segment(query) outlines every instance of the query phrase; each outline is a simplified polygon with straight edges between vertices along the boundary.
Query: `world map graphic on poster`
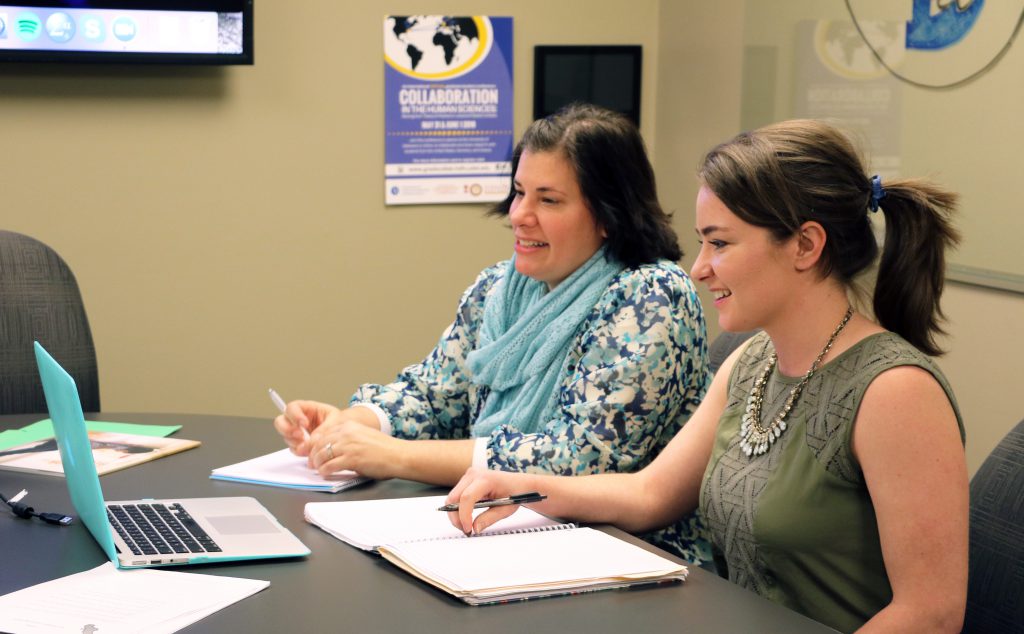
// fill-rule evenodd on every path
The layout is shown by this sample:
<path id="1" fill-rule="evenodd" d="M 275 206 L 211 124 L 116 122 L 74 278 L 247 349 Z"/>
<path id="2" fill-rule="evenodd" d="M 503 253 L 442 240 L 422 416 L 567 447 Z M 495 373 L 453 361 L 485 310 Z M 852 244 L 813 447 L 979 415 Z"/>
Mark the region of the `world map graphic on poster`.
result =
<path id="1" fill-rule="evenodd" d="M 492 40 L 487 30 L 487 24 L 471 16 L 464 17 L 429 15 L 414 16 L 389 16 L 385 31 L 385 59 L 395 69 L 410 76 L 433 79 L 453 78 L 472 70 L 485 56 Z"/>
<path id="2" fill-rule="evenodd" d="M 851 79 L 862 79 L 882 77 L 889 73 L 876 57 L 876 52 L 890 67 L 900 65 L 905 54 L 904 42 L 906 31 L 906 25 L 896 22 L 874 21 L 864 21 L 860 26 L 873 41 L 874 53 L 851 22 L 823 20 L 819 22 L 814 35 L 816 52 L 823 63 L 836 74 Z"/>

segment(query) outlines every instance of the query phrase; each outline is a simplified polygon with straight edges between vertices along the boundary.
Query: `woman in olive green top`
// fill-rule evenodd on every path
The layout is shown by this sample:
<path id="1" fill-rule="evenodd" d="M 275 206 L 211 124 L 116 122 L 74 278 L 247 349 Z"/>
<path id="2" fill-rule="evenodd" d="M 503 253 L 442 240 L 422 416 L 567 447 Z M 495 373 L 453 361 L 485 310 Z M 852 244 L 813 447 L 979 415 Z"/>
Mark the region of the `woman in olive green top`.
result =
<path id="1" fill-rule="evenodd" d="M 661 527 L 699 506 L 712 536 L 720 571 L 736 583 L 842 631 L 884 632 L 960 632 L 966 603 L 968 483 L 963 447 L 963 427 L 949 384 L 927 355 L 937 355 L 945 250 L 959 239 L 948 220 L 956 203 L 955 195 L 923 180 L 869 178 L 849 139 L 833 128 L 817 121 L 789 121 L 744 133 L 708 152 L 700 170 L 696 228 L 703 245 L 690 275 L 710 288 L 724 331 L 763 330 L 724 362 L 696 413 L 655 461 L 641 472 L 567 478 L 470 470 L 447 497 L 461 506 L 450 518 L 466 532 L 479 531 L 514 511 L 514 507 L 495 507 L 472 519 L 473 501 L 536 490 L 549 497 L 534 508 L 558 517 L 611 523 L 635 532 Z M 879 209 L 885 214 L 886 235 L 873 294 L 873 317 L 851 307 L 855 281 L 879 256 L 870 216 Z"/>

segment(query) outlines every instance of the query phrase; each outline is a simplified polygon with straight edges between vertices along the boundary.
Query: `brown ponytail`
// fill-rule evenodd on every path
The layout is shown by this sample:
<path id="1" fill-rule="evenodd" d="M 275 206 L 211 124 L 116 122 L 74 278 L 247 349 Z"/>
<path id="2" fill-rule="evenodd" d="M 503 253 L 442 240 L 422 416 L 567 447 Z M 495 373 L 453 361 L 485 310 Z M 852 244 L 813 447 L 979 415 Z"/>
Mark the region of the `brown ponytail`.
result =
<path id="1" fill-rule="evenodd" d="M 886 219 L 886 234 L 879 266 L 873 301 L 874 312 L 880 324 L 902 336 L 917 348 L 930 355 L 939 355 L 943 352 L 935 340 L 936 335 L 945 333 L 940 324 L 944 317 L 939 302 L 944 285 L 945 271 L 945 249 L 957 245 L 960 237 L 950 220 L 957 202 L 957 195 L 922 179 L 901 179 L 882 184 L 886 196 L 879 202 Z"/>

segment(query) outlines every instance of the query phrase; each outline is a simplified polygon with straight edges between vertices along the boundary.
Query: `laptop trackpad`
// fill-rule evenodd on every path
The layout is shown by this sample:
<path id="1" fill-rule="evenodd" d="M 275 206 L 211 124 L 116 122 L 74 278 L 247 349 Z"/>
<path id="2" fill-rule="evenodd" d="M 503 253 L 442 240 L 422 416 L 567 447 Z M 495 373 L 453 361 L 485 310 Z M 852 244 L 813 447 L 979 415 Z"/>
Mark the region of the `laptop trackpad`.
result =
<path id="1" fill-rule="evenodd" d="M 270 533 L 279 533 L 280 529 L 266 517 L 259 515 L 238 515 L 236 516 L 210 516 L 205 518 L 219 533 L 227 535 L 261 534 Z"/>

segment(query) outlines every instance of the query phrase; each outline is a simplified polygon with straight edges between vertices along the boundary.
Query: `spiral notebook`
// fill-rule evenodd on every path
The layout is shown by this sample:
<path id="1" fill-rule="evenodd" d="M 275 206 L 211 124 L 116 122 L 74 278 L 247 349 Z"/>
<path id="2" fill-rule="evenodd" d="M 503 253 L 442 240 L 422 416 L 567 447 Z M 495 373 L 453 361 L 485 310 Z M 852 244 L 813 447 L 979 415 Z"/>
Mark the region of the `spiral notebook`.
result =
<path id="1" fill-rule="evenodd" d="M 524 507 L 478 536 L 467 537 L 449 523 L 446 513 L 436 511 L 444 502 L 443 496 L 381 500 L 309 503 L 305 507 L 305 519 L 350 545 L 378 553 L 403 570 L 469 604 L 480 605 L 642 585 L 683 582 L 687 574 L 686 567 L 650 551 L 600 531 L 554 520 Z"/>

